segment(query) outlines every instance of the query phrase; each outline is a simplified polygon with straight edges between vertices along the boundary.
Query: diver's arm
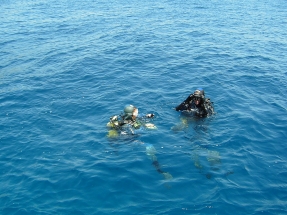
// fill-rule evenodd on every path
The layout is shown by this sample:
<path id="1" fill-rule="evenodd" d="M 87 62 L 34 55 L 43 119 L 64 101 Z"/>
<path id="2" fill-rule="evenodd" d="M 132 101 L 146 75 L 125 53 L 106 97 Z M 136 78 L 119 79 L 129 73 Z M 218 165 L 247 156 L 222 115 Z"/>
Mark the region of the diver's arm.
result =
<path id="1" fill-rule="evenodd" d="M 156 129 L 157 127 L 152 123 L 150 123 L 150 119 L 155 117 L 155 114 L 151 113 L 147 114 L 138 118 L 139 122 L 145 127 L 149 129 Z"/>
<path id="2" fill-rule="evenodd" d="M 214 110 L 212 102 L 211 103 L 210 99 L 207 98 L 204 102 L 204 106 L 205 114 L 208 115 L 212 115 L 214 112 Z"/>
<path id="3" fill-rule="evenodd" d="M 191 95 L 190 95 L 179 105 L 174 109 L 177 111 L 181 111 L 190 109 L 190 100 L 191 102 L 194 96 L 192 93 Z"/>
<path id="4" fill-rule="evenodd" d="M 119 124 L 118 117 L 117 115 L 113 115 L 115 116 L 111 116 L 110 119 L 110 120 L 107 124 L 108 127 L 112 128 L 116 128 L 120 126 Z"/>

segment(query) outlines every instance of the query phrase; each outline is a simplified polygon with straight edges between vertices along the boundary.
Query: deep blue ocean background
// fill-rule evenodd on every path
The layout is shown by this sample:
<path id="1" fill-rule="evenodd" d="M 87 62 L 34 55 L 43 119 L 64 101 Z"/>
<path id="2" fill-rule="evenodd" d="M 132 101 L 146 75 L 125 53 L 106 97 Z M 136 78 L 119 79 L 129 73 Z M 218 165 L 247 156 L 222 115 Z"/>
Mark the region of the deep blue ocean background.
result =
<path id="1" fill-rule="evenodd" d="M 68 214 L 233 214 L 287 214 L 287 109 L 287 0 L 252 0 L 248 1 L 214 0 L 107 1 L 1 0 L 0 5 L 0 178 L 0 215 L 41 214 L 45 215 Z M 137 106 L 140 113 L 156 113 L 154 120 L 158 130 L 140 130 L 137 135 L 123 135 L 117 138 L 108 138 L 106 125 L 111 115 L 120 114 L 128 103 Z M 206 94 L 214 103 L 216 114 L 206 119 L 196 119 L 182 115 L 173 109 L 198 87 L 204 88 Z M 158 172 L 146 147 L 152 146 L 160 168 L 169 173 L 170 178 Z"/>

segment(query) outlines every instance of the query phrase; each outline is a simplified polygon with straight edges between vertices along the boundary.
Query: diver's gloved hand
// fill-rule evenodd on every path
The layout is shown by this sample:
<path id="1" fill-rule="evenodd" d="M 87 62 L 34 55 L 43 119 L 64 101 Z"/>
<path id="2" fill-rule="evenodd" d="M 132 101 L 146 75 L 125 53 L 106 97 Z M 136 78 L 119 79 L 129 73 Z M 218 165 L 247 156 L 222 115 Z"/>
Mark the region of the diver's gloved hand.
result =
<path id="1" fill-rule="evenodd" d="M 148 118 L 152 118 L 156 115 L 152 113 L 150 114 L 146 114 L 146 117 Z"/>

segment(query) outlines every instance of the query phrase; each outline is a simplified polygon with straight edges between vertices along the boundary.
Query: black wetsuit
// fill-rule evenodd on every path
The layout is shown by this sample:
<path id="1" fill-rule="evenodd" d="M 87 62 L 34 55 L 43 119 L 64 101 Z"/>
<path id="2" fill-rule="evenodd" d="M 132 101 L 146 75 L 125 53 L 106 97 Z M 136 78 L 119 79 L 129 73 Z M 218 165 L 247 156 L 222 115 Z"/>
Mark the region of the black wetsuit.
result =
<path id="1" fill-rule="evenodd" d="M 214 113 L 213 103 L 211 102 L 209 98 L 200 98 L 200 102 L 199 105 L 196 105 L 194 99 L 195 98 L 194 94 L 190 94 L 192 95 L 189 95 L 185 101 L 184 101 L 174 109 L 176 109 L 176 111 L 185 111 L 191 113 L 192 113 L 196 116 L 201 117 L 205 117 L 210 115 Z"/>

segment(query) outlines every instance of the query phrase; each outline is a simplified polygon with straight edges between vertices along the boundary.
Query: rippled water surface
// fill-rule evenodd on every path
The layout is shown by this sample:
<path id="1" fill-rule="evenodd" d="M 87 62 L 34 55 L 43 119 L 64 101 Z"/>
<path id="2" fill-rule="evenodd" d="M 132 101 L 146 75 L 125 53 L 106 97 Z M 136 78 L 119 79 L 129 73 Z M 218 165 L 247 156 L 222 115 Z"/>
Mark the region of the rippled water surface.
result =
<path id="1" fill-rule="evenodd" d="M 1 0 L 0 5 L 0 189 L 0 214 L 165 214 L 287 214 L 287 162 L 286 145 L 287 99 L 287 2 L 283 0 L 233 1 L 229 0 L 187 1 L 182 0 L 136 1 L 109 1 Z M 108 138 L 106 125 L 110 116 L 121 113 L 126 104 L 136 105 L 142 114 L 153 112 L 156 116 L 153 121 L 159 129 L 155 130 L 142 129 L 135 135 Z M 198 87 L 203 87 L 207 96 L 214 102 L 216 115 L 200 120 L 181 115 L 172 109 Z"/>

